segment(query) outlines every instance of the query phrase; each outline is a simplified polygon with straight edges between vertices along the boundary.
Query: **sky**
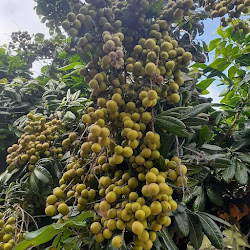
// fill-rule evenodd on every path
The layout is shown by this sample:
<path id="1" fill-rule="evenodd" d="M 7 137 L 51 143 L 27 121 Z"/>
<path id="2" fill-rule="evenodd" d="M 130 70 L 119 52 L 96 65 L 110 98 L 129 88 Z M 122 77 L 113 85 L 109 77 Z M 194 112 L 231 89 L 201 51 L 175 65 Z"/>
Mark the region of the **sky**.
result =
<path id="1" fill-rule="evenodd" d="M 19 30 L 23 31 L 27 31 L 31 34 L 38 33 L 43 33 L 47 37 L 49 37 L 48 28 L 44 24 L 40 23 L 39 19 L 34 9 L 35 4 L 35 0 L 1 0 L 0 17 L 0 45 L 6 44 L 10 39 L 11 33 Z M 211 40 L 216 39 L 216 30 L 219 25 L 219 19 L 217 18 L 213 20 L 210 19 L 205 21 L 205 30 L 203 35 L 196 38 L 204 40 L 208 45 Z M 216 85 L 216 81 L 207 89 L 211 92 L 206 96 L 212 97 L 214 102 L 218 102 L 222 99 L 218 95 L 222 88 L 222 87 L 218 88 Z M 42 66 L 43 66 L 43 62 L 35 62 L 33 66 L 33 71 L 34 75 L 38 75 Z"/>

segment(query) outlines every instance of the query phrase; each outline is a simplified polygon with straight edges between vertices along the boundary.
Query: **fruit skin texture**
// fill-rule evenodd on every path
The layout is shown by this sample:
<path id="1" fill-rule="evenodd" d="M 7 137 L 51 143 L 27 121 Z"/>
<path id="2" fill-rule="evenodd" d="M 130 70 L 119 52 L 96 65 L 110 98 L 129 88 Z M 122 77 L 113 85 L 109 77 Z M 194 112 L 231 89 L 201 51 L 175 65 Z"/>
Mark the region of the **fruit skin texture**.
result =
<path id="1" fill-rule="evenodd" d="M 144 228 L 142 223 L 138 221 L 135 221 L 132 225 L 132 230 L 134 234 L 139 235 L 143 232 Z"/>
<path id="2" fill-rule="evenodd" d="M 122 245 L 122 238 L 119 236 L 115 236 L 112 240 L 112 246 L 116 248 L 120 248 Z"/>
<path id="3" fill-rule="evenodd" d="M 59 205 L 58 208 L 59 213 L 60 213 L 64 216 L 68 214 L 69 213 L 69 209 L 67 205 L 64 203 L 63 203 Z"/>

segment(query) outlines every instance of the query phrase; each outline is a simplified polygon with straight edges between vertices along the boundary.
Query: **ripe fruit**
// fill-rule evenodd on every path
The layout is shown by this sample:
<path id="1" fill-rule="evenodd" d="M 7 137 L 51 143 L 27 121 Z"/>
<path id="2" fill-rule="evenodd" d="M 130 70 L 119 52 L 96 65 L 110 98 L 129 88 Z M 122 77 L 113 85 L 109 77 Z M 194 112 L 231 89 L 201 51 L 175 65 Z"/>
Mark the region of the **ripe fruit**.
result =
<path id="1" fill-rule="evenodd" d="M 65 203 L 61 203 L 58 207 L 58 212 L 62 214 L 64 216 L 68 214 L 69 213 L 69 209 L 67 205 Z"/>
<path id="2" fill-rule="evenodd" d="M 135 221 L 132 225 L 132 230 L 134 234 L 139 235 L 143 232 L 144 228 L 142 223 L 138 221 Z"/>
<path id="3" fill-rule="evenodd" d="M 116 248 L 120 248 L 122 245 L 122 240 L 120 236 L 115 236 L 112 240 L 112 246 Z"/>

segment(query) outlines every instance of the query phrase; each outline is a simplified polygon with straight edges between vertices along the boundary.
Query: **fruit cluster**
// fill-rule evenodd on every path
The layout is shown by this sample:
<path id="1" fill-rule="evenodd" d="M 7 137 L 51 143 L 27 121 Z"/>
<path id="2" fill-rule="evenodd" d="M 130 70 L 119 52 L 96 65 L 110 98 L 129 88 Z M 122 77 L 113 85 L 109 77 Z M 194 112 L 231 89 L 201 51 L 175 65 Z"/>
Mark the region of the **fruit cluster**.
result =
<path id="1" fill-rule="evenodd" d="M 30 112 L 27 116 L 26 126 L 24 128 L 25 133 L 21 137 L 18 141 L 18 144 L 15 144 L 8 148 L 8 153 L 6 161 L 8 165 L 8 171 L 12 172 L 11 171 L 16 168 L 26 165 L 28 170 L 32 171 L 35 167 L 36 162 L 41 158 L 45 157 L 48 158 L 53 156 L 55 158 L 59 158 L 63 156 L 63 148 L 54 146 L 58 140 L 60 135 L 64 132 L 64 124 L 61 120 L 53 119 L 52 121 L 46 122 L 45 117 L 37 117 Z"/>
<path id="2" fill-rule="evenodd" d="M 250 1 L 248 0 L 227 1 L 206 0 L 205 5 L 205 10 L 207 11 L 211 11 L 211 16 L 212 18 L 221 17 L 221 24 L 224 28 L 225 27 L 227 26 L 229 22 L 231 22 L 233 18 L 239 18 L 242 14 L 243 13 L 248 13 L 249 11 Z M 245 34 L 249 33 L 249 28 L 247 27 L 243 27 L 241 24 L 241 28 Z M 228 18 L 223 17 L 227 14 L 228 14 Z"/>
<path id="3" fill-rule="evenodd" d="M 17 227 L 16 222 L 16 218 L 12 216 L 8 217 L 9 218 L 4 218 L 4 216 L 1 212 L 0 215 L 0 250 L 10 250 L 14 249 L 15 245 L 24 238 L 22 233 L 19 233 L 19 229 Z"/>
<path id="4" fill-rule="evenodd" d="M 85 68 L 81 69 L 80 74 L 89 84 L 93 105 L 85 110 L 82 120 L 86 128 L 82 135 L 73 133 L 63 141 L 63 147 L 77 148 L 66 168 L 59 182 L 60 186 L 55 188 L 52 195 L 48 196 L 45 212 L 49 216 L 54 216 L 57 212 L 66 217 L 71 215 L 72 207 L 77 207 L 78 211 L 94 210 L 96 215 L 90 229 L 95 236 L 95 240 L 100 243 L 112 238 L 113 247 L 120 248 L 129 233 L 133 234 L 134 249 L 151 249 L 157 237 L 156 232 L 170 225 L 171 221 L 169 214 L 176 209 L 178 204 L 172 198 L 173 189 L 165 182 L 167 178 L 172 179 L 177 186 L 186 185 L 187 179 L 185 175 L 187 170 L 178 157 L 174 157 L 170 162 L 166 161 L 167 169 L 161 172 L 157 167 L 156 161 L 160 158 L 160 135 L 155 132 L 154 123 L 155 116 L 163 110 L 157 108 L 157 104 L 165 104 L 172 105 L 180 101 L 179 88 L 185 83 L 182 74 L 182 69 L 187 67 L 192 58 L 192 54 L 179 47 L 177 41 L 171 38 L 170 25 L 188 14 L 193 5 L 191 0 L 172 2 L 160 12 L 150 18 L 146 15 L 149 5 L 148 0 L 120 1 L 105 1 L 92 1 L 80 8 L 79 14 L 69 13 L 66 21 L 62 24 L 70 36 L 76 37 L 79 54 L 88 62 Z M 127 17 L 132 12 L 131 19 Z"/>
<path id="5" fill-rule="evenodd" d="M 45 39 L 41 41 L 34 39 L 27 31 L 23 32 L 19 31 L 18 32 L 14 32 L 10 35 L 12 40 L 9 44 L 10 48 L 15 49 L 17 49 L 21 51 L 24 51 L 31 56 L 35 58 L 49 58 L 53 56 L 55 50 L 58 45 L 58 43 L 57 42 L 53 42 L 47 39 Z"/>

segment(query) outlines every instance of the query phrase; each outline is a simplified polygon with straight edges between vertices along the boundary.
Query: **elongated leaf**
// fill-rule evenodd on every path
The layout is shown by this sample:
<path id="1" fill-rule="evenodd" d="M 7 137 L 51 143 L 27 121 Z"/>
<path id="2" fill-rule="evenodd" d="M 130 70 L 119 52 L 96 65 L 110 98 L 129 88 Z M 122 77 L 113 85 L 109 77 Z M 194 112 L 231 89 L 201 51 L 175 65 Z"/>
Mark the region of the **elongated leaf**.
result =
<path id="1" fill-rule="evenodd" d="M 206 119 L 201 118 L 197 117 L 193 117 L 189 118 L 182 121 L 184 122 L 186 126 L 195 126 L 202 125 L 208 122 L 208 120 Z"/>
<path id="2" fill-rule="evenodd" d="M 223 205 L 223 201 L 219 193 L 218 193 L 210 187 L 207 187 L 207 194 L 210 201 L 214 203 L 214 204 L 218 206 L 222 206 Z"/>
<path id="3" fill-rule="evenodd" d="M 192 187 L 198 184 L 199 182 L 199 180 L 192 178 L 189 177 L 187 183 L 187 187 Z"/>
<path id="4" fill-rule="evenodd" d="M 235 179 L 239 184 L 243 185 L 247 184 L 248 180 L 248 171 L 246 166 L 245 163 L 241 162 L 238 162 L 237 160 L 236 167 Z"/>
<path id="5" fill-rule="evenodd" d="M 207 144 L 203 144 L 202 147 L 202 148 L 215 151 L 221 151 L 222 149 L 222 148 L 216 145 Z"/>
<path id="6" fill-rule="evenodd" d="M 63 67 L 59 68 L 59 70 L 64 71 L 71 70 L 69 69 L 74 69 L 76 65 L 81 65 L 83 64 L 79 62 L 75 62 L 73 63 L 72 63 Z"/>
<path id="7" fill-rule="evenodd" d="M 42 182 L 47 184 L 52 183 L 53 179 L 52 181 L 52 177 L 49 171 L 45 168 L 41 166 L 36 166 L 35 171 L 34 169 L 34 173 L 37 178 L 38 179 Z"/>
<path id="8" fill-rule="evenodd" d="M 211 84 L 215 79 L 213 78 L 208 78 L 204 80 L 203 80 L 196 85 L 196 87 L 202 90 L 204 90 L 210 86 Z"/>
<path id="9" fill-rule="evenodd" d="M 202 190 L 203 191 L 199 194 L 197 196 L 193 204 L 193 209 L 196 211 L 203 211 L 205 207 L 206 199 L 206 197 L 204 191 Z"/>
<path id="10" fill-rule="evenodd" d="M 201 170 L 202 172 L 202 167 L 196 166 L 187 166 L 188 171 L 187 172 L 187 176 L 191 176 L 192 175 L 200 172 Z"/>
<path id="11" fill-rule="evenodd" d="M 223 235 L 219 228 L 213 220 L 209 217 L 203 214 L 198 214 L 203 230 L 203 231 L 214 246 L 219 249 L 224 249 Z"/>
<path id="12" fill-rule="evenodd" d="M 217 168 L 227 168 L 231 166 L 231 161 L 225 158 L 216 158 L 212 164 L 212 167 Z"/>
<path id="13" fill-rule="evenodd" d="M 234 152 L 237 153 L 239 155 L 239 159 L 246 163 L 250 164 L 250 155 L 247 153 Z"/>
<path id="14" fill-rule="evenodd" d="M 172 108 L 157 115 L 157 117 L 166 116 L 167 116 L 173 112 L 176 112 L 184 110 L 188 110 L 192 107 L 174 107 L 176 108 Z"/>
<path id="15" fill-rule="evenodd" d="M 232 225 L 228 222 L 218 217 L 208 213 L 202 212 L 197 212 L 197 214 L 202 214 L 209 217 L 213 220 L 223 224 L 226 226 L 231 227 Z"/>
<path id="16" fill-rule="evenodd" d="M 218 58 L 214 60 L 209 66 L 210 67 L 216 69 L 221 72 L 222 72 L 232 63 L 230 62 L 225 58 Z"/>
<path id="17" fill-rule="evenodd" d="M 178 249 L 173 240 L 169 234 L 167 229 L 165 229 L 164 231 L 163 229 L 162 235 L 163 243 L 165 244 L 163 244 L 165 248 L 163 249 L 174 250 L 178 250 Z"/>
<path id="18" fill-rule="evenodd" d="M 25 235 L 25 240 L 19 243 L 15 248 L 15 250 L 21 250 L 26 249 L 30 246 L 36 247 L 37 246 L 45 243 L 50 241 L 52 239 L 58 234 L 62 232 L 62 230 L 58 230 L 54 229 L 52 225 L 50 225 L 43 228 L 33 232 L 27 233 Z"/>
<path id="19" fill-rule="evenodd" d="M 194 215 L 190 213 L 188 213 L 189 226 L 190 230 L 189 236 L 190 240 L 192 246 L 197 250 L 199 249 L 202 243 L 203 237 L 202 229 L 201 224 L 197 216 Z"/>
<path id="20" fill-rule="evenodd" d="M 187 214 L 185 211 L 181 213 L 174 213 L 174 218 L 179 229 L 183 235 L 183 236 L 187 237 L 189 233 L 189 223 Z"/>
<path id="21" fill-rule="evenodd" d="M 182 137 L 188 137 L 189 135 L 189 133 L 183 128 L 185 128 L 185 124 L 181 122 L 181 121 L 176 118 L 172 117 L 164 116 L 163 117 L 157 118 L 155 122 L 156 126 L 159 126 L 159 128 L 167 130 L 167 132 L 168 132 L 175 135 Z"/>
<path id="22" fill-rule="evenodd" d="M 186 111 L 182 117 L 181 120 L 184 120 L 190 117 L 194 117 L 201 113 L 202 113 L 209 109 L 212 105 L 211 103 L 205 103 L 197 105 L 196 106 Z"/>
<path id="23" fill-rule="evenodd" d="M 222 178 L 226 183 L 230 183 L 233 179 L 235 175 L 236 169 L 236 164 L 235 160 L 233 160 L 230 166 L 223 171 Z"/>
<path id="24" fill-rule="evenodd" d="M 39 181 L 35 175 L 33 171 L 30 175 L 28 183 L 29 187 L 33 192 L 38 193 L 39 189 Z"/>
<path id="25" fill-rule="evenodd" d="M 211 51 L 215 49 L 221 40 L 223 38 L 217 38 L 213 40 L 209 43 L 209 48 L 208 46 L 209 51 Z"/>

